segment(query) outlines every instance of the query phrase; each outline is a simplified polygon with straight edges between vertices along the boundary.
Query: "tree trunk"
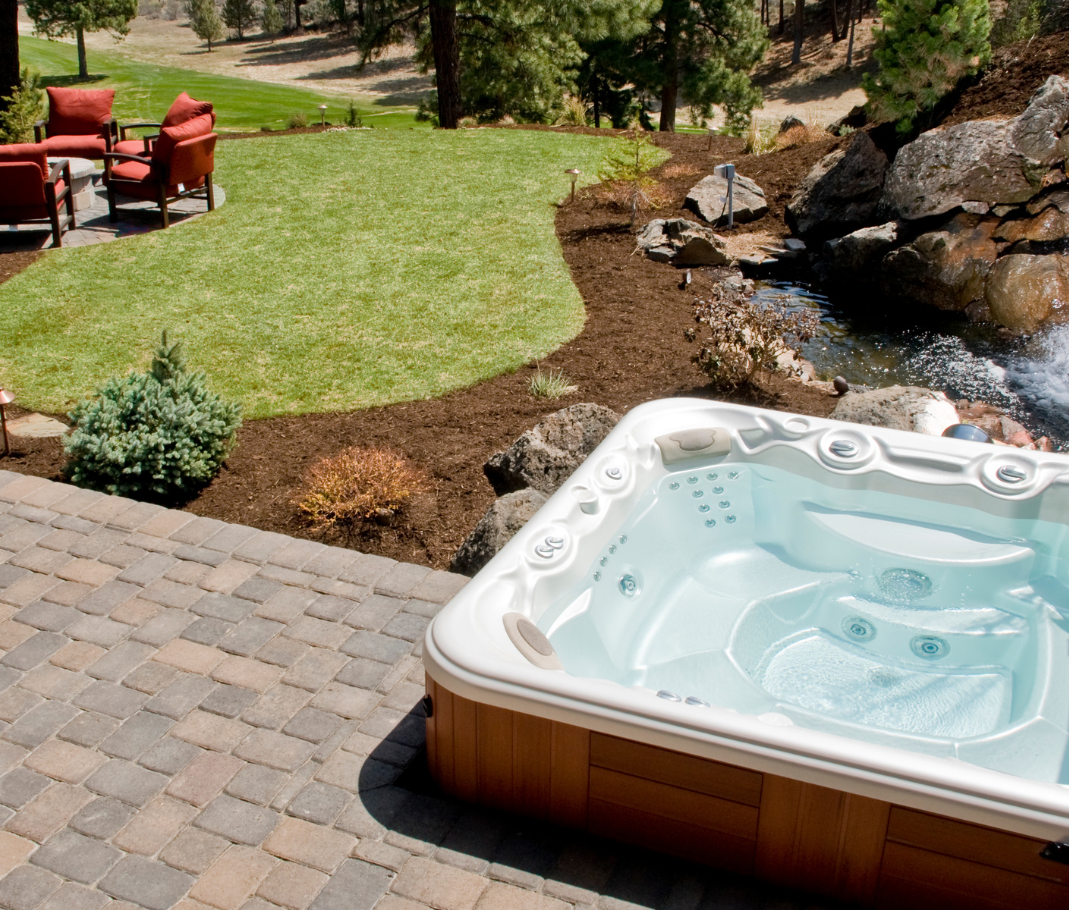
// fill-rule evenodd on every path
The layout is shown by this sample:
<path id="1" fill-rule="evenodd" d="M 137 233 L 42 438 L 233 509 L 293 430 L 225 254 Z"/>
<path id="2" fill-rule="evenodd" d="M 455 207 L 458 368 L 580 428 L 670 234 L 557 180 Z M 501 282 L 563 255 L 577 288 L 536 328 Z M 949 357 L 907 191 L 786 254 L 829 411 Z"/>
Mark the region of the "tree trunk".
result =
<path id="1" fill-rule="evenodd" d="M 783 36 L 785 29 L 785 21 L 784 4 L 785 0 L 779 0 L 779 11 L 778 34 Z"/>
<path id="2" fill-rule="evenodd" d="M 831 24 L 831 31 L 833 42 L 839 42 L 845 35 L 845 28 L 840 35 L 839 19 L 838 0 L 830 0 Z"/>
<path id="3" fill-rule="evenodd" d="M 88 79 L 88 73 L 86 52 L 84 38 L 84 31 L 82 26 L 77 26 L 77 48 L 79 68 L 79 76 L 83 79 Z"/>
<path id="4" fill-rule="evenodd" d="M 301 7 L 307 0 L 294 0 L 295 34 L 303 34 L 303 29 L 301 21 Z"/>
<path id="5" fill-rule="evenodd" d="M 591 78 L 591 90 L 593 107 L 594 125 L 596 129 L 600 129 L 600 121 L 601 117 L 600 106 L 600 91 L 599 80 L 595 72 Z"/>
<path id="6" fill-rule="evenodd" d="M 679 48 L 681 17 L 680 5 L 688 0 L 665 0 L 662 9 L 664 17 L 664 48 L 662 56 L 662 77 L 661 108 L 659 130 L 674 133 L 679 85 Z"/>
<path id="7" fill-rule="evenodd" d="M 801 60 L 801 52 L 803 40 L 804 18 L 804 0 L 795 0 L 794 33 L 794 41 L 791 64 L 796 65 L 800 64 Z"/>
<path id="8" fill-rule="evenodd" d="M 848 68 L 852 67 L 856 19 L 853 14 L 853 0 L 848 0 L 847 15 L 849 22 L 849 36 L 846 65 Z"/>
<path id="9" fill-rule="evenodd" d="M 439 126 L 444 129 L 454 129 L 458 128 L 461 112 L 459 73 L 460 64 L 457 28 L 456 0 L 429 0 L 429 14 L 438 98 Z"/>
<path id="10" fill-rule="evenodd" d="M 20 83 L 17 13 L 17 0 L 0 0 L 0 99 L 13 93 Z M 6 104 L 0 100 L 0 110 L 6 109 Z"/>

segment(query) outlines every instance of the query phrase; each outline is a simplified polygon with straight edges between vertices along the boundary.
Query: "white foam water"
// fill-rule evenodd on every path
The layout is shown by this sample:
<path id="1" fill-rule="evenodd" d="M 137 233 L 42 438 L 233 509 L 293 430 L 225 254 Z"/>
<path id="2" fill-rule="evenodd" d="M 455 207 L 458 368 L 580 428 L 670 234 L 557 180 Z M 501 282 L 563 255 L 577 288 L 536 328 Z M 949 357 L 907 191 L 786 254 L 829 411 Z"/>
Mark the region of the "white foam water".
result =
<path id="1" fill-rule="evenodd" d="M 1027 342 L 1019 353 L 1008 360 L 1006 371 L 1007 381 L 1021 399 L 1044 420 L 1055 420 L 1064 428 L 1069 422 L 1069 325 L 1060 325 L 1034 336 Z"/>

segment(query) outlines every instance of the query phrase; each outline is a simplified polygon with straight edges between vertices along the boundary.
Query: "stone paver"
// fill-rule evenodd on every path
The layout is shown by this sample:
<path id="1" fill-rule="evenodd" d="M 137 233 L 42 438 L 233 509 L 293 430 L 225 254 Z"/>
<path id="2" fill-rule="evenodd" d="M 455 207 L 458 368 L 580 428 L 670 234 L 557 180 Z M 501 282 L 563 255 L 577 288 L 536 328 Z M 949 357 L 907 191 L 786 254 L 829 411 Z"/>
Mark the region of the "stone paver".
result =
<path id="1" fill-rule="evenodd" d="M 0 471 L 0 910 L 539 910 L 641 908 L 677 910 L 813 908 L 814 904 L 667 858 L 639 859 L 626 847 L 420 793 L 418 768 L 423 744 L 421 641 L 427 622 L 466 584 L 466 578 Z"/>

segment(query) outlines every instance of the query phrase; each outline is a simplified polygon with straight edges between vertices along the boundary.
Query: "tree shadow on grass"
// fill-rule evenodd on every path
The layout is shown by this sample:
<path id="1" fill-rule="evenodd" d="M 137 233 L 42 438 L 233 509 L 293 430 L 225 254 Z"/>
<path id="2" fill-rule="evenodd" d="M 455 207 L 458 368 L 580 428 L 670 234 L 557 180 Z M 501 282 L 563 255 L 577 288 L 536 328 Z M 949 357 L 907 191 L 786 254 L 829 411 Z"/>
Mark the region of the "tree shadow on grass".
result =
<path id="1" fill-rule="evenodd" d="M 46 87 L 69 87 L 83 85 L 90 85 L 104 80 L 108 78 L 106 74 L 91 74 L 85 78 L 79 75 L 55 75 L 43 76 L 41 80 L 41 84 Z"/>

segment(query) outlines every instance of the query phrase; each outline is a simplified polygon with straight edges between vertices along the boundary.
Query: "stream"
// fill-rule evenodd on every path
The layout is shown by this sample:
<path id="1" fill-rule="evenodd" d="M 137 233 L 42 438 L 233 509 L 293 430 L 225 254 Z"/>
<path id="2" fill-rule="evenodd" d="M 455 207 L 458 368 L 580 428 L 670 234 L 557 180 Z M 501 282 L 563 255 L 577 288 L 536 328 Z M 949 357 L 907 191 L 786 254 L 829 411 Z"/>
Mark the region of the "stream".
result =
<path id="1" fill-rule="evenodd" d="M 1059 451 L 1069 448 L 1069 325 L 1054 327 L 1023 340 L 1000 337 L 993 326 L 970 323 L 965 317 L 928 308 L 900 313 L 899 318 L 865 318 L 796 281 L 766 281 L 757 283 L 754 302 L 777 304 L 788 309 L 805 308 L 818 310 L 822 329 L 808 342 L 799 346 L 801 354 L 813 363 L 821 380 L 841 375 L 853 385 L 880 387 L 898 384 L 923 386 L 944 392 L 952 399 L 981 400 L 1003 408 L 1037 436 L 1048 435 Z M 925 328 L 916 328 L 922 320 Z"/>

